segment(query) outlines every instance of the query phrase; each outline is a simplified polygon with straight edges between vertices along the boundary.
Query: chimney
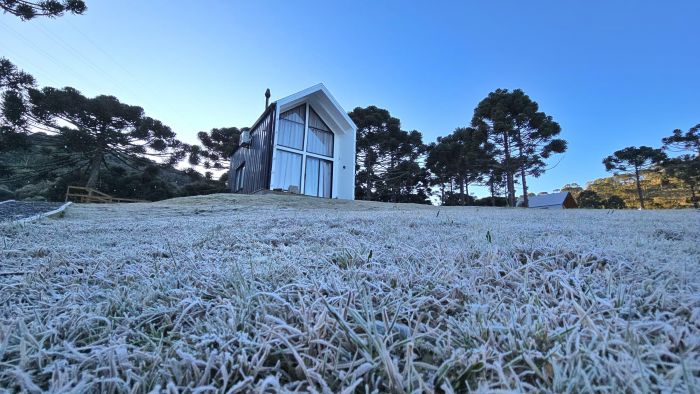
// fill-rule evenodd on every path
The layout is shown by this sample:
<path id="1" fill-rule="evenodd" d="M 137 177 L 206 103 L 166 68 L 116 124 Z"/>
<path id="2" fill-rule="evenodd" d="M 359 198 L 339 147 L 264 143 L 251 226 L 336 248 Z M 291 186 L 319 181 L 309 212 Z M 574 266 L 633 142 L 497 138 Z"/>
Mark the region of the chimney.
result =
<path id="1" fill-rule="evenodd" d="M 267 109 L 269 105 L 269 99 L 271 95 L 269 87 L 265 92 L 265 99 L 266 97 L 265 104 L 265 109 Z"/>

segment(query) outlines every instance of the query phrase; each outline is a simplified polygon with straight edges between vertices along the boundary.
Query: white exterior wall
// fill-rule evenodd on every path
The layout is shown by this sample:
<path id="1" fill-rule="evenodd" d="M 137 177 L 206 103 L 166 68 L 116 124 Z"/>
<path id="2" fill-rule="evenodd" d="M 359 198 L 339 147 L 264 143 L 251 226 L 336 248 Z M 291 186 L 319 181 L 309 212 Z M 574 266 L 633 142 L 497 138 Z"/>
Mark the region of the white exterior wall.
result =
<path id="1" fill-rule="evenodd" d="M 331 130 L 334 135 L 333 164 L 331 198 L 354 200 L 355 177 L 356 139 L 356 127 L 347 114 L 338 104 L 323 85 L 320 84 L 275 102 L 277 106 L 275 124 L 274 148 L 272 154 L 271 179 L 271 185 L 276 184 L 275 166 L 277 147 L 277 132 L 279 128 L 279 118 L 280 114 L 299 105 L 306 103 L 312 107 Z M 303 194 L 304 190 L 306 159 L 302 163 L 301 189 L 299 193 Z M 327 159 L 327 157 L 309 154 L 311 156 Z M 308 115 L 306 121 L 308 125 Z"/>
<path id="2" fill-rule="evenodd" d="M 355 186 L 355 169 L 356 151 L 355 130 L 352 130 L 352 137 L 345 134 L 340 135 L 336 134 L 334 151 L 337 157 L 333 171 L 333 198 L 345 199 L 350 200 L 354 200 Z"/>

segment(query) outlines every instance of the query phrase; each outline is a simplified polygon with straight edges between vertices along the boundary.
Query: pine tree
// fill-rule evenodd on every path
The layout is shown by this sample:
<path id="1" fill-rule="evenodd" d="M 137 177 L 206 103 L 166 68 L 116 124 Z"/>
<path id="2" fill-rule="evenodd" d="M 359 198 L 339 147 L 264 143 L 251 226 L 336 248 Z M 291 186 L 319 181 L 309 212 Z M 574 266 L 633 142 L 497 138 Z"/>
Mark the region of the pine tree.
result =
<path id="1" fill-rule="evenodd" d="M 86 187 L 96 187 L 100 170 L 108 155 L 130 166 L 132 161 L 141 158 L 156 158 L 163 163 L 174 164 L 184 157 L 187 147 L 178 140 L 170 128 L 159 121 L 146 116 L 142 108 L 121 103 L 116 97 L 103 95 L 92 98 L 85 97 L 76 89 L 67 87 L 62 89 L 48 88 L 28 90 L 31 103 L 31 119 L 37 124 L 58 135 L 69 150 L 83 154 L 88 161 L 89 175 Z"/>
<path id="2" fill-rule="evenodd" d="M 617 151 L 603 160 L 603 163 L 607 171 L 619 172 L 631 174 L 635 180 L 640 207 L 641 209 L 645 209 L 643 192 L 640 183 L 642 171 L 647 170 L 667 159 L 665 153 L 659 149 L 655 149 L 647 146 L 636 147 L 632 146 Z"/>
<path id="3" fill-rule="evenodd" d="M 27 93 L 29 88 L 35 87 L 35 80 L 31 75 L 19 69 L 6 58 L 0 58 L 0 152 L 6 151 L 25 146 L 26 142 L 28 101 Z"/>
<path id="4" fill-rule="evenodd" d="M 412 165 L 426 153 L 426 147 L 422 141 L 422 134 L 415 130 L 409 132 L 401 129 L 400 120 L 391 116 L 388 110 L 372 106 L 364 108 L 355 108 L 349 115 L 357 126 L 356 148 L 357 152 L 356 164 L 356 189 L 360 198 L 384 201 L 397 202 L 414 199 L 411 195 L 427 188 L 427 180 L 420 181 L 423 177 L 423 169 L 418 165 Z"/>
<path id="5" fill-rule="evenodd" d="M 567 148 L 565 140 L 556 138 L 561 131 L 560 126 L 549 116 L 539 110 L 538 104 L 530 99 L 522 90 L 518 89 L 511 92 L 506 89 L 498 89 L 490 94 L 477 105 L 472 121 L 472 126 L 488 134 L 490 142 L 497 148 L 501 168 L 506 176 L 509 205 L 515 206 L 515 174 L 519 173 L 526 207 L 528 194 L 526 178 L 528 175 L 537 177 L 546 171 L 545 160 L 555 153 L 563 153 Z"/>
<path id="6" fill-rule="evenodd" d="M 196 146 L 191 146 L 189 154 L 189 164 L 196 165 L 202 164 L 207 169 L 229 169 L 230 161 L 231 157 L 238 147 L 241 132 L 249 128 L 223 127 L 225 128 L 215 128 L 207 132 L 201 131 L 197 135 L 202 147 Z"/>
<path id="7" fill-rule="evenodd" d="M 0 8 L 5 12 L 19 17 L 23 20 L 29 20 L 39 16 L 56 17 L 64 15 L 66 13 L 70 13 L 79 15 L 84 13 L 88 9 L 83 0 L 43 0 L 39 1 L 19 0 L 0 0 Z"/>

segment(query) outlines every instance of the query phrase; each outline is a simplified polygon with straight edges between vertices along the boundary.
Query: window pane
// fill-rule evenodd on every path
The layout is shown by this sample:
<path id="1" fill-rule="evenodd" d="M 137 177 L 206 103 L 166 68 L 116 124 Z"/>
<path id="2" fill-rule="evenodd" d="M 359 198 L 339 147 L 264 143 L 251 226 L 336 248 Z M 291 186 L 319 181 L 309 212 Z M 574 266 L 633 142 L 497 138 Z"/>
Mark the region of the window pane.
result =
<path id="1" fill-rule="evenodd" d="M 304 125 L 302 124 L 281 119 L 280 122 L 280 128 L 278 138 L 278 144 L 284 146 L 292 148 L 301 150 L 303 147 L 303 141 Z"/>
<path id="2" fill-rule="evenodd" d="M 320 130 L 331 131 L 330 129 L 320 117 L 313 109 L 314 108 L 310 107 L 309 114 L 309 126 Z"/>
<path id="3" fill-rule="evenodd" d="M 240 165 L 235 171 L 234 182 L 235 185 L 234 190 L 238 192 L 239 191 L 243 189 L 244 169 L 244 165 Z"/>
<path id="4" fill-rule="evenodd" d="M 321 160 L 320 163 L 319 186 L 319 197 L 330 198 L 331 196 L 331 190 L 332 168 L 332 162 L 324 160 Z"/>
<path id="5" fill-rule="evenodd" d="M 307 151 L 313 153 L 331 157 L 333 156 L 333 133 L 309 127 L 307 142 Z"/>
<path id="6" fill-rule="evenodd" d="M 318 196 L 318 186 L 319 164 L 319 160 L 311 157 L 307 157 L 306 163 L 305 176 L 305 194 L 313 196 Z"/>
<path id="7" fill-rule="evenodd" d="M 303 149 L 303 142 L 305 115 L 305 106 L 302 105 L 285 112 L 280 115 L 280 121 L 279 125 L 280 129 L 278 135 L 278 144 L 300 150 Z"/>
<path id="8" fill-rule="evenodd" d="M 302 156 L 299 154 L 293 153 L 278 149 L 275 153 L 275 159 L 274 170 L 275 174 L 272 187 L 274 189 L 290 190 L 290 186 L 297 186 L 297 192 L 300 192 L 301 180 L 301 172 Z"/>
<path id="9" fill-rule="evenodd" d="M 287 111 L 280 114 L 280 118 L 298 123 L 305 124 L 305 105 L 303 104 L 299 106 Z"/>
<path id="10" fill-rule="evenodd" d="M 311 157 L 307 157 L 306 165 L 305 184 L 305 194 L 315 196 L 329 198 L 331 197 L 332 162 Z"/>
<path id="11" fill-rule="evenodd" d="M 307 138 L 307 146 L 306 150 L 309 152 L 332 157 L 333 155 L 333 134 L 328 127 L 314 110 L 310 106 L 309 111 L 309 128 Z"/>

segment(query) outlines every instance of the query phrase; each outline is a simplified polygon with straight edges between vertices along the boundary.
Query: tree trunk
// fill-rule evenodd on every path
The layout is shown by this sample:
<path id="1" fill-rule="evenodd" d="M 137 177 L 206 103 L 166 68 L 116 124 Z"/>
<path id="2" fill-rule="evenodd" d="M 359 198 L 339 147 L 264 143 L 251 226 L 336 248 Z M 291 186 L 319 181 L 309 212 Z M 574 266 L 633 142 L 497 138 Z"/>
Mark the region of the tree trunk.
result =
<path id="1" fill-rule="evenodd" d="M 490 186 L 491 196 L 491 204 L 494 208 L 496 206 L 495 197 L 495 185 L 492 181 Z"/>
<path id="2" fill-rule="evenodd" d="M 522 142 L 519 146 L 520 173 L 521 177 L 523 194 L 523 207 L 529 207 L 529 203 L 527 186 L 526 181 L 526 171 L 525 164 L 526 162 L 523 156 Z M 518 132 L 519 138 L 520 136 L 520 132 Z"/>
<path id="3" fill-rule="evenodd" d="M 365 194 L 365 200 L 371 200 L 371 181 L 372 175 L 371 164 L 368 162 L 366 162 L 367 179 L 366 183 Z"/>
<path id="4" fill-rule="evenodd" d="M 465 190 L 465 186 L 464 177 L 462 176 L 460 176 L 460 205 L 463 206 L 465 205 L 465 198 L 464 194 Z"/>
<path id="5" fill-rule="evenodd" d="M 445 203 L 445 182 L 443 181 L 440 187 L 441 193 L 441 205 L 444 205 Z"/>
<path id="6" fill-rule="evenodd" d="M 510 154 L 508 136 L 507 132 L 504 132 L 504 148 L 505 166 L 506 176 L 507 180 L 508 206 L 513 207 L 515 204 L 515 200 L 514 177 L 513 170 L 511 167 L 511 158 Z"/>
<path id="7" fill-rule="evenodd" d="M 468 199 L 469 197 L 469 191 L 468 187 L 469 185 L 469 181 L 468 183 L 465 179 L 465 198 Z"/>
<path id="8" fill-rule="evenodd" d="M 696 196 L 695 189 L 694 185 L 690 185 L 691 197 L 691 201 L 693 204 L 694 208 L 699 208 L 698 200 Z"/>
<path id="9" fill-rule="evenodd" d="M 523 189 L 523 207 L 529 207 L 529 202 L 527 186 L 526 181 L 526 175 L 524 167 L 522 167 L 521 170 L 521 177 Z"/>
<path id="10" fill-rule="evenodd" d="M 642 190 L 641 188 L 640 181 L 640 175 L 639 170 L 636 166 L 635 169 L 635 175 L 637 191 L 641 209 L 645 209 Z"/>
<path id="11" fill-rule="evenodd" d="M 99 172 L 102 161 L 104 155 L 102 150 L 98 149 L 91 160 L 90 167 L 90 174 L 87 182 L 86 187 L 91 188 L 96 188 L 99 177 Z"/>

